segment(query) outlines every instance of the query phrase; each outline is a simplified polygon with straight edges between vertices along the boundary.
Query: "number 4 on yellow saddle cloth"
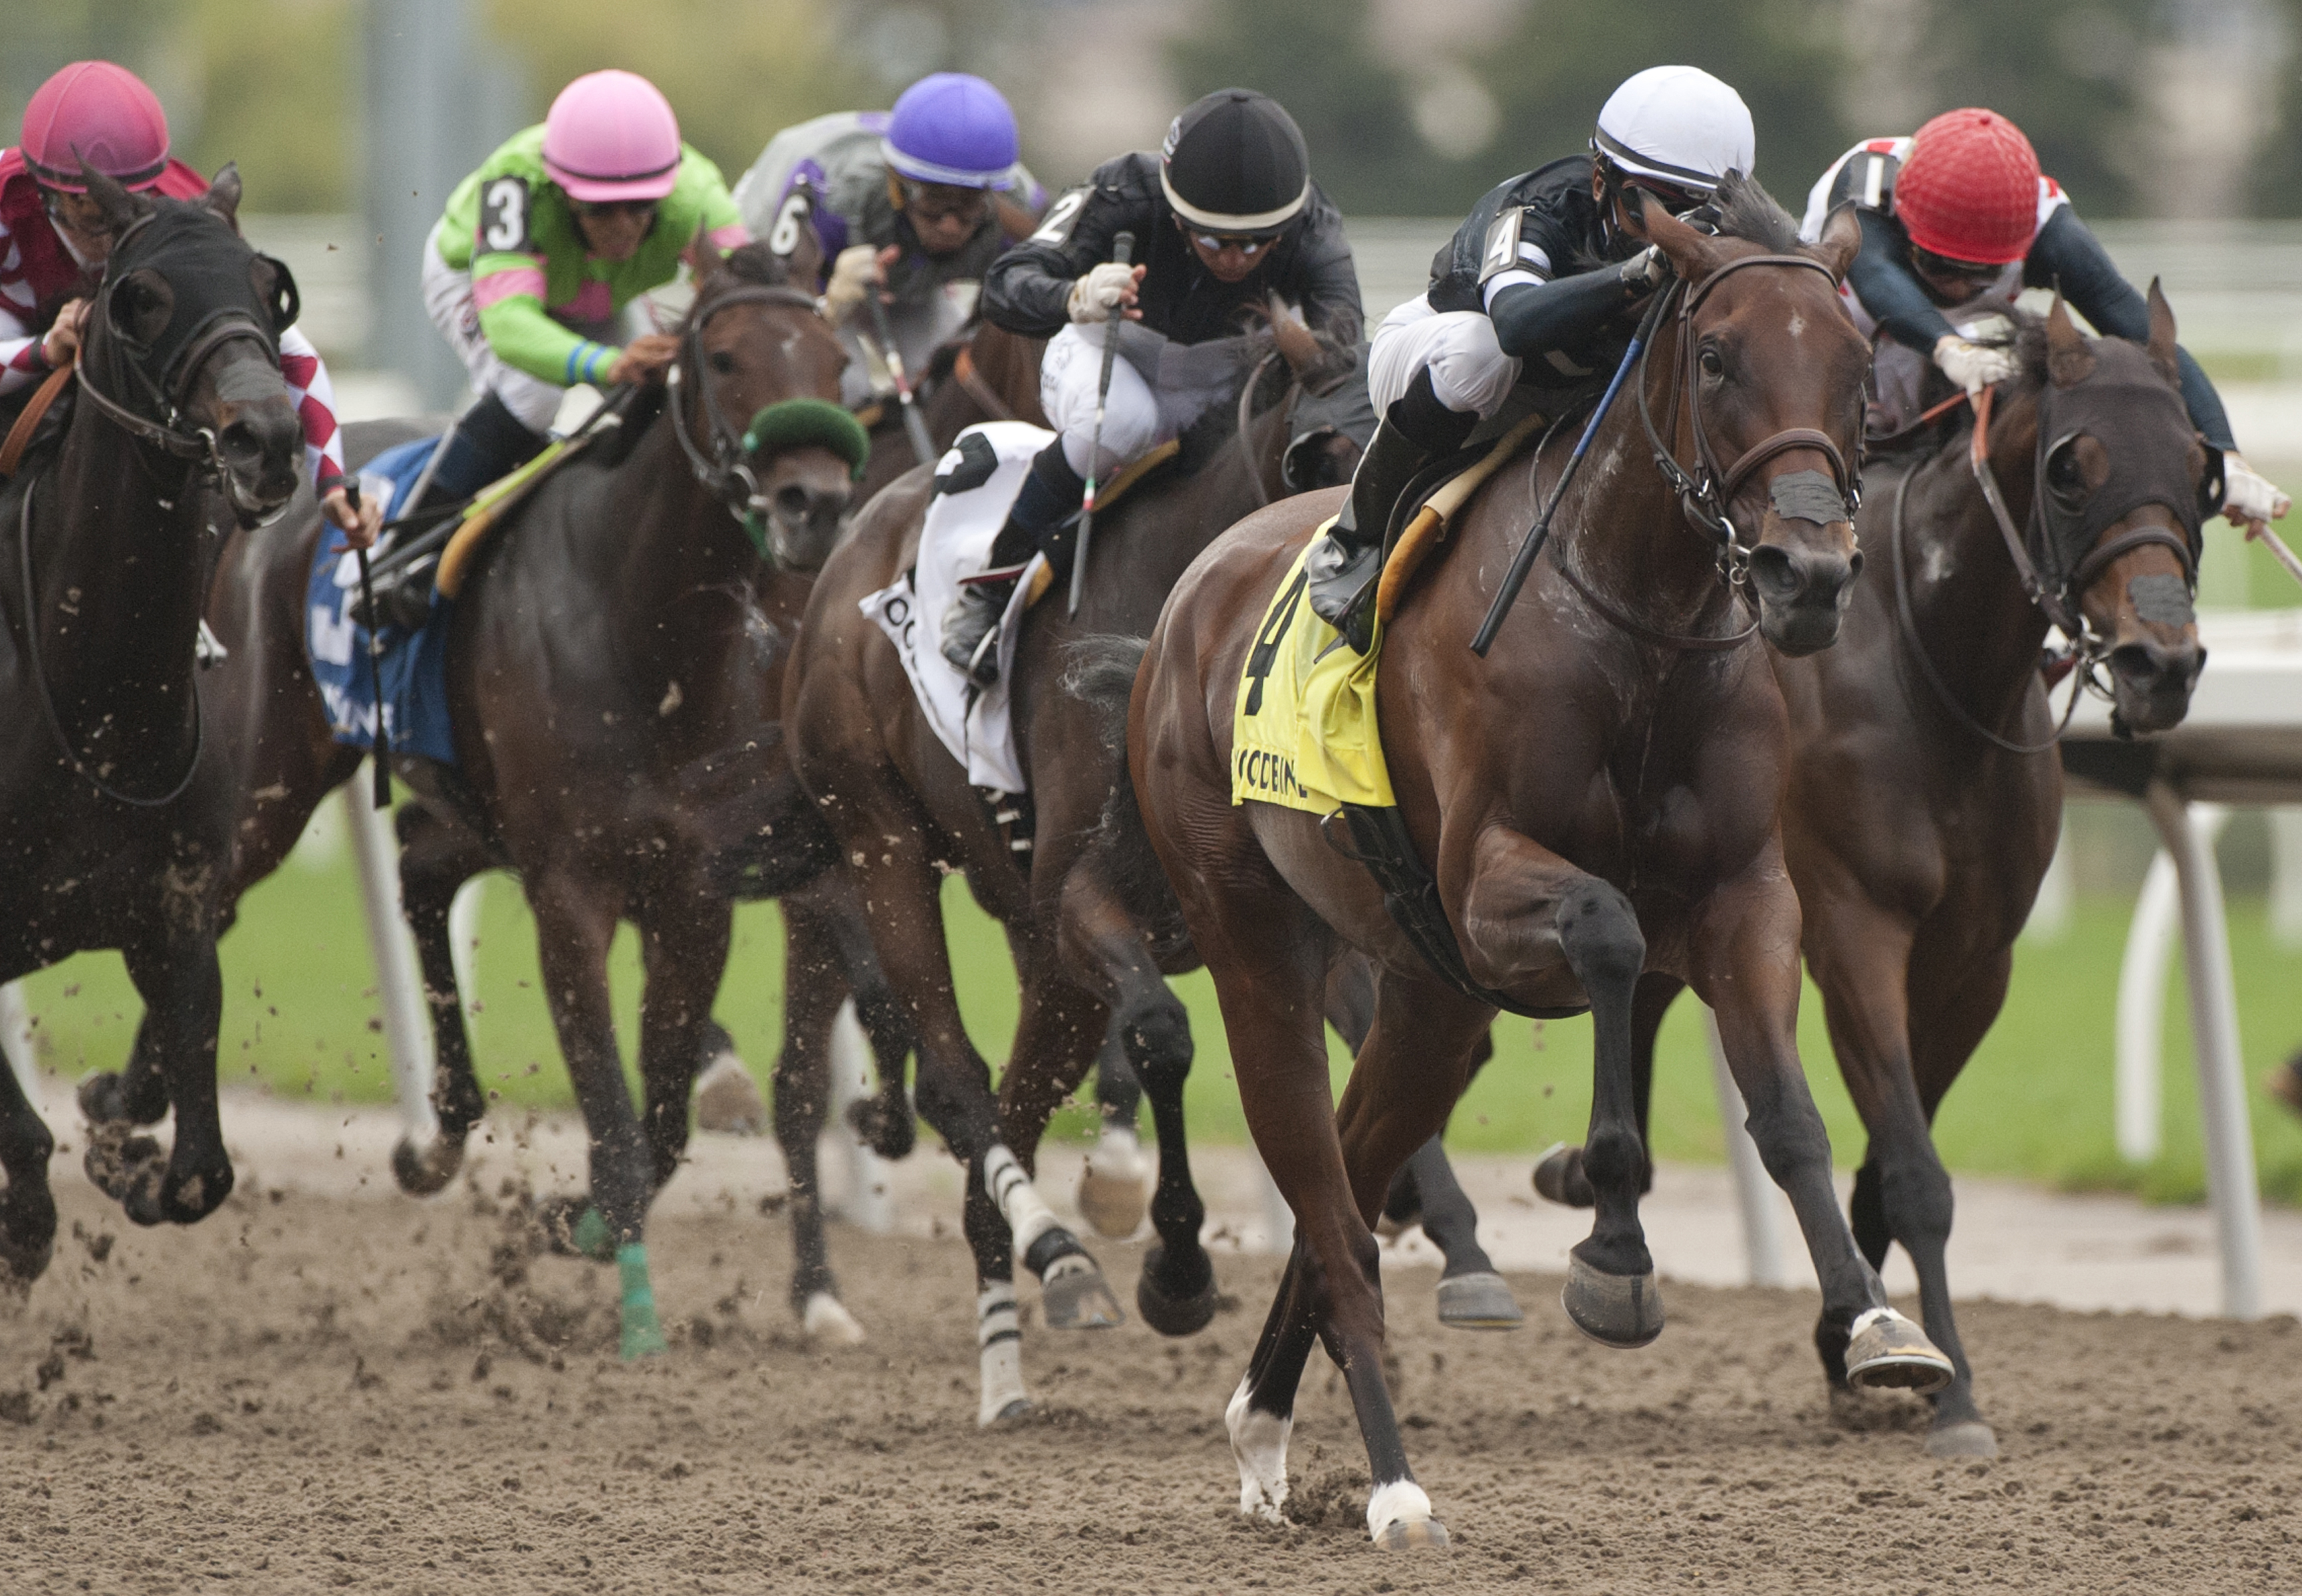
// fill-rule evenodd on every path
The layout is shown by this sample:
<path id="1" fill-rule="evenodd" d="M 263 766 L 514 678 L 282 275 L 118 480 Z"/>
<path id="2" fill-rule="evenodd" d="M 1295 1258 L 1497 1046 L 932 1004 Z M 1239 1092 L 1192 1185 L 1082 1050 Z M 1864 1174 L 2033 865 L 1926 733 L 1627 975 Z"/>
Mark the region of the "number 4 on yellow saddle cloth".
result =
<path id="1" fill-rule="evenodd" d="M 1337 629 L 1315 615 L 1306 600 L 1305 560 L 1331 522 L 1322 525 L 1296 557 L 1257 629 L 1235 700 L 1231 793 L 1234 804 L 1254 799 L 1324 815 L 1349 803 L 1386 809 L 1395 804 L 1376 721 L 1376 670 L 1382 650 L 1382 626 L 1378 620 L 1373 645 L 1364 656 L 1340 643 Z"/>

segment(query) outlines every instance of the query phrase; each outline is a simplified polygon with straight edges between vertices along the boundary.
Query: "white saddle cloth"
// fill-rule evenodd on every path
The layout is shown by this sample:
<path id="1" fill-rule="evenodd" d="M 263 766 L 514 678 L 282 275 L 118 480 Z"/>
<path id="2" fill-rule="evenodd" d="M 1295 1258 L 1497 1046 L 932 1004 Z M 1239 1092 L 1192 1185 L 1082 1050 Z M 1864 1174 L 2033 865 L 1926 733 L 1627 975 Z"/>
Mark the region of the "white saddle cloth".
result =
<path id="1" fill-rule="evenodd" d="M 1054 440 L 1054 433 L 1021 422 L 995 422 L 966 429 L 937 465 L 937 479 L 974 476 L 982 466 L 981 444 L 967 449 L 970 433 L 989 443 L 996 466 L 979 482 L 937 493 L 928 504 L 913 569 L 903 578 L 861 601 L 861 612 L 878 623 L 894 644 L 928 722 L 975 786 L 1005 794 L 1026 792 L 1010 718 L 1009 677 L 1033 578 L 1045 558 L 1035 555 L 1014 590 L 1000 627 L 997 684 L 979 691 L 940 654 L 943 617 L 959 591 L 960 578 L 985 569 L 990 549 L 1035 456 Z"/>

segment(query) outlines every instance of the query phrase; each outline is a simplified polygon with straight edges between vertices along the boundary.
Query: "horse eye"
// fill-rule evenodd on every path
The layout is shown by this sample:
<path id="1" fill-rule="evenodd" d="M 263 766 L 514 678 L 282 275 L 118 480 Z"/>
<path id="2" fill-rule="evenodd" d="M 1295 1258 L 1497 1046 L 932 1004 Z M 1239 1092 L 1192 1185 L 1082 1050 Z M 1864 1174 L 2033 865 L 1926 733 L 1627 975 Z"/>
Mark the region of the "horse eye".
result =
<path id="1" fill-rule="evenodd" d="M 713 372 L 724 375 L 733 374 L 736 368 L 735 357 L 728 351 L 717 351 L 710 355 L 709 363 Z"/>
<path id="2" fill-rule="evenodd" d="M 1706 348 L 1701 350 L 1699 358 L 1700 368 L 1707 375 L 1715 377 L 1723 374 L 1723 362 L 1716 349 Z"/>
<path id="3" fill-rule="evenodd" d="M 2047 466 L 2047 478 L 2050 487 L 2058 492 L 2073 492 L 2084 488 L 2083 477 L 2075 449 L 2064 448 L 2050 456 Z"/>

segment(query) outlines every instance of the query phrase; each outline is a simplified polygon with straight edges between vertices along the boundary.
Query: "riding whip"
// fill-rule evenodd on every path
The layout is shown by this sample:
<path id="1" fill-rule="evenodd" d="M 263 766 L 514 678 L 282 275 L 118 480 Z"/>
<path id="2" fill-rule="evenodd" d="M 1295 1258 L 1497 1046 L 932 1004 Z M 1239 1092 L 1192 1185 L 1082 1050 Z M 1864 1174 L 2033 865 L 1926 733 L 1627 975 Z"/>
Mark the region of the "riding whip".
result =
<path id="1" fill-rule="evenodd" d="M 902 420 L 917 464 L 932 466 L 939 455 L 917 406 L 915 396 L 891 329 L 886 307 L 875 288 L 867 288 L 866 298 L 883 357 L 895 388 Z"/>
<path id="2" fill-rule="evenodd" d="M 373 595 L 368 550 L 363 547 L 355 550 L 364 609 L 369 623 L 367 653 L 375 702 L 376 723 L 372 752 L 374 809 L 388 809 L 391 799 L 390 772 L 391 753 L 384 711 L 384 693 L 382 674 L 381 622 Z M 360 491 L 356 477 L 344 483 L 347 500 L 357 518 L 360 509 Z"/>
<path id="3" fill-rule="evenodd" d="M 1079 534 L 1076 542 L 1067 615 L 1075 616 L 1082 598 L 1096 499 L 1101 434 L 1124 314 L 1123 304 L 1111 307 L 1106 329 L 1091 437 L 1090 463 L 1082 502 Z M 1123 266 L 1130 265 L 1135 235 L 1121 231 L 1113 239 L 1113 262 Z"/>
<path id="4" fill-rule="evenodd" d="M 1668 292 L 1666 289 L 1654 293 L 1647 311 L 1568 459 L 1543 511 L 1521 544 L 1486 615 L 1471 643 L 1471 649 L 1482 659 L 1486 657 L 1504 620 L 1547 541 L 1552 519 L 1580 464 L 1653 331 Z"/>
<path id="5" fill-rule="evenodd" d="M 2248 522 L 2246 533 L 2247 539 L 2261 542 L 2271 552 L 2283 569 L 2298 582 L 2302 582 L 2302 561 L 2265 519 Z"/>

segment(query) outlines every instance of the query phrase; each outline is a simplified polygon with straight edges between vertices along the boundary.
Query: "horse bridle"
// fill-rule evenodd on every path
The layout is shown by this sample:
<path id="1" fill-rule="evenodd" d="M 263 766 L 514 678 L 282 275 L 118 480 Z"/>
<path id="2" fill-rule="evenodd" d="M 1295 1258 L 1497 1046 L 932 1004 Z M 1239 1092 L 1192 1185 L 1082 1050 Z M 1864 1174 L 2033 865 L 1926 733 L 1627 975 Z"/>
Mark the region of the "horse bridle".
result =
<path id="1" fill-rule="evenodd" d="M 794 287 L 752 283 L 725 290 L 693 315 L 683 337 L 681 354 L 665 375 L 674 432 L 698 482 L 742 525 L 749 516 L 765 512 L 757 478 L 745 458 L 742 433 L 728 422 L 709 381 L 699 382 L 710 454 L 698 446 L 689 429 L 684 400 L 684 368 L 704 369 L 705 358 L 702 340 L 705 328 L 722 310 L 742 304 L 782 306 L 818 314 L 815 298 Z"/>
<path id="2" fill-rule="evenodd" d="M 1836 442 L 1819 429 L 1794 428 L 1778 431 L 1743 452 L 1731 466 L 1721 470 L 1708 433 L 1697 390 L 1700 365 L 1694 347 L 1693 315 L 1722 281 L 1735 272 L 1758 266 L 1779 266 L 1820 273 L 1836 291 L 1837 281 L 1827 265 L 1807 255 L 1759 254 L 1727 261 L 1692 287 L 1680 279 L 1666 290 L 1665 315 L 1669 296 L 1676 296 L 1678 332 L 1672 375 L 1668 432 L 1675 438 L 1682 399 L 1686 406 L 1694 445 L 1695 468 L 1691 474 L 1677 461 L 1672 445 L 1656 426 L 1648 395 L 1648 370 L 1654 343 L 1649 340 L 1641 357 L 1638 380 L 1640 413 L 1658 468 L 1678 494 L 1686 523 L 1717 543 L 1719 575 L 1732 587 L 1747 583 L 1749 561 L 1756 545 L 1743 541 L 1728 515 L 1728 508 L 1759 466 L 1780 454 L 1805 449 L 1819 450 L 1828 462 L 1833 483 L 1845 501 L 1850 522 L 1861 501 L 1859 466 L 1851 472 Z"/>

